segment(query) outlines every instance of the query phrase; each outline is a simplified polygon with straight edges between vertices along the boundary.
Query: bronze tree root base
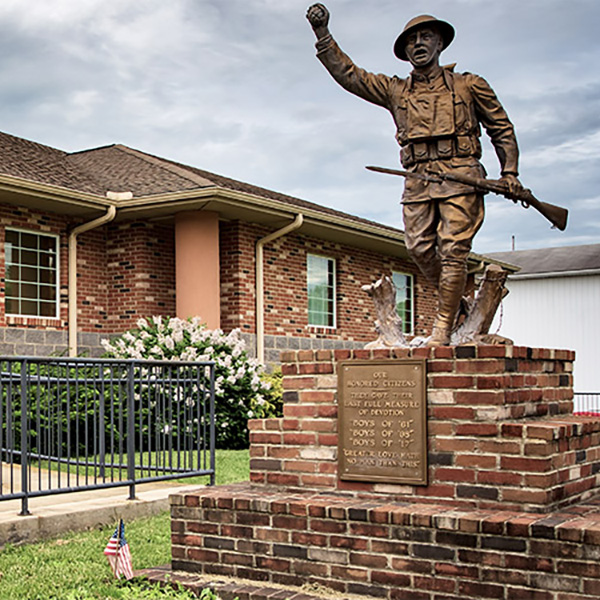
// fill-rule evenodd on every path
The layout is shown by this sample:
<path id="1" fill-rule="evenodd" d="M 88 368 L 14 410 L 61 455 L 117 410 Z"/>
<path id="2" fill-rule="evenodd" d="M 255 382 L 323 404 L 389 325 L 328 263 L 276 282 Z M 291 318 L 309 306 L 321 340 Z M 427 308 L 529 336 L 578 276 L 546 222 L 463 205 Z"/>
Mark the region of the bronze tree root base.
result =
<path id="1" fill-rule="evenodd" d="M 464 302 L 461 309 L 467 314 L 453 329 L 450 340 L 451 346 L 466 345 L 513 344 L 512 340 L 498 335 L 489 333 L 489 329 L 502 299 L 509 293 L 504 284 L 508 273 L 498 265 L 488 265 L 473 302 Z M 376 315 L 375 328 L 380 337 L 376 340 L 365 345 L 366 349 L 405 347 L 419 347 L 426 346 L 430 338 L 426 337 L 416 337 L 408 342 L 402 330 L 402 322 L 396 311 L 396 290 L 390 276 L 382 276 L 376 283 L 362 287 L 373 299 Z"/>

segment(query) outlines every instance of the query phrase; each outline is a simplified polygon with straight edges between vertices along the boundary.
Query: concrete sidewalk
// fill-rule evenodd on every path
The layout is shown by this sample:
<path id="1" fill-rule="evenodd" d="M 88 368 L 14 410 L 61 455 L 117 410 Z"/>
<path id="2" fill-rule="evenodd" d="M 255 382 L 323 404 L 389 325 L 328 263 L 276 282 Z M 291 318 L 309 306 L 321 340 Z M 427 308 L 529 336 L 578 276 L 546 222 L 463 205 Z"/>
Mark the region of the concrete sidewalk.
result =
<path id="1" fill-rule="evenodd" d="M 32 514 L 27 516 L 20 516 L 21 500 L 10 500 L 0 501 L 0 550 L 6 543 L 29 543 L 58 536 L 68 531 L 79 531 L 100 526 L 115 524 L 121 517 L 125 520 L 158 514 L 169 507 L 168 498 L 170 494 L 196 489 L 204 486 L 167 482 L 156 482 L 136 485 L 136 500 L 128 500 L 129 491 L 127 487 L 68 493 L 29 499 L 29 509 Z"/>

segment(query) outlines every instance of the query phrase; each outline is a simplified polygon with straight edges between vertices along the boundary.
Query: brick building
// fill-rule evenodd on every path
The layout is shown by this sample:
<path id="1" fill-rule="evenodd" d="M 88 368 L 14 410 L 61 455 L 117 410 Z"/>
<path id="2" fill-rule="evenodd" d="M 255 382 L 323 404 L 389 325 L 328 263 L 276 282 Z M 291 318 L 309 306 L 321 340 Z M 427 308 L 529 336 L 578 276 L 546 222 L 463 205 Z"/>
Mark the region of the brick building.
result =
<path id="1" fill-rule="evenodd" d="M 201 316 L 211 328 L 240 329 L 261 358 L 275 362 L 281 349 L 339 348 L 360 345 L 375 338 L 372 302 L 360 286 L 373 282 L 384 273 L 392 274 L 399 289 L 398 304 L 408 333 L 423 334 L 431 324 L 436 296 L 406 254 L 402 231 L 322 206 L 117 145 L 69 153 L 0 132 L 0 354 L 42 355 L 55 352 L 100 353 L 99 339 L 132 328 L 139 317 L 154 315 Z M 473 272 L 482 266 L 483 257 L 471 256 Z"/>

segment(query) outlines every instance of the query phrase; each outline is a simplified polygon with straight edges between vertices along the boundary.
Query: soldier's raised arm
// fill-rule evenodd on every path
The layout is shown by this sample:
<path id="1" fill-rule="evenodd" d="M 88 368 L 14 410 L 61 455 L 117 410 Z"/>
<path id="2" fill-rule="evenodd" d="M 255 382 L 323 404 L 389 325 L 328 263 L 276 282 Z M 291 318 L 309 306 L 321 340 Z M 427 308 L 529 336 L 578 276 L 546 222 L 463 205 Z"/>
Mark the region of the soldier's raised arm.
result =
<path id="1" fill-rule="evenodd" d="M 349 56 L 344 53 L 334 39 L 328 27 L 330 16 L 328 9 L 321 3 L 311 5 L 308 9 L 306 16 L 317 38 L 317 56 L 333 78 L 346 90 L 368 101 L 383 107 L 389 108 L 389 89 L 391 78 L 385 75 L 371 73 L 355 65 Z"/>

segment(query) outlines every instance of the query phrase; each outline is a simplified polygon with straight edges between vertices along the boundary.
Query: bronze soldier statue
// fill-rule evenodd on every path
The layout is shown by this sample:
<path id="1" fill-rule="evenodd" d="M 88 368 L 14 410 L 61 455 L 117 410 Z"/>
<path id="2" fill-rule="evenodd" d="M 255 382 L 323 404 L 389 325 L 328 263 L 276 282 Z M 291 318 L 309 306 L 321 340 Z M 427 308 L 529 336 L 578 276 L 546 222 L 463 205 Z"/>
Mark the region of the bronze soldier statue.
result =
<path id="1" fill-rule="evenodd" d="M 394 44 L 394 53 L 401 60 L 410 62 L 413 71 L 406 78 L 371 73 L 355 65 L 334 40 L 328 28 L 329 12 L 323 4 L 315 4 L 308 9 L 307 17 L 317 37 L 317 56 L 335 80 L 349 92 L 389 110 L 397 127 L 396 138 L 401 147 L 400 156 L 404 170 L 433 177 L 433 181 L 416 177 L 407 177 L 402 201 L 406 243 L 409 253 L 422 272 L 438 291 L 438 310 L 429 342 L 430 346 L 448 345 L 467 281 L 467 259 L 475 235 L 483 223 L 484 213 L 483 194 L 481 190 L 457 181 L 435 178 L 435 174 L 458 173 L 481 178 L 486 176 L 481 162 L 481 124 L 490 138 L 501 166 L 501 180 L 511 192 L 518 193 L 522 188 L 518 178 L 518 148 L 513 126 L 491 87 L 482 77 L 468 73 L 456 73 L 452 66 L 440 66 L 439 55 L 454 39 L 454 29 L 450 24 L 428 15 L 417 16 L 408 22 Z"/>

